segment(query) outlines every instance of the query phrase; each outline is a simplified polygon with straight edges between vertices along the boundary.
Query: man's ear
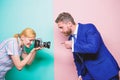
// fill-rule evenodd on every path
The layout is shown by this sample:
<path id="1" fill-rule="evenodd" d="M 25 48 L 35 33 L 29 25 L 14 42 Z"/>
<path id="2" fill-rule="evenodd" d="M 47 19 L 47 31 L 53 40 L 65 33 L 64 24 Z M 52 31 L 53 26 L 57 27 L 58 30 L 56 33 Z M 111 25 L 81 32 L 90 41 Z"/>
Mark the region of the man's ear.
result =
<path id="1" fill-rule="evenodd" d="M 72 23 L 70 21 L 67 23 L 69 27 L 70 25 L 71 27 Z"/>
<path id="2" fill-rule="evenodd" d="M 70 25 L 71 25 L 71 24 L 70 20 L 69 22 L 66 23 Z"/>

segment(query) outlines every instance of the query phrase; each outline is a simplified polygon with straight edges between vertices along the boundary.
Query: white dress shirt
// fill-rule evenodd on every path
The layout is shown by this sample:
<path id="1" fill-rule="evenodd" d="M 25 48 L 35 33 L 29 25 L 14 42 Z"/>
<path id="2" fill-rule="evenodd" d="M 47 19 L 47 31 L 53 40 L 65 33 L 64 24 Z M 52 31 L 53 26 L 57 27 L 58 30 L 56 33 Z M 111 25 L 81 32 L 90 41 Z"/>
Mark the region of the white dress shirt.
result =
<path id="1" fill-rule="evenodd" d="M 76 28 L 73 35 L 75 35 L 75 39 L 77 39 L 77 35 L 78 29 L 78 25 L 77 23 Z M 72 52 L 74 52 L 74 43 L 75 41 L 73 37 L 72 38 Z"/>

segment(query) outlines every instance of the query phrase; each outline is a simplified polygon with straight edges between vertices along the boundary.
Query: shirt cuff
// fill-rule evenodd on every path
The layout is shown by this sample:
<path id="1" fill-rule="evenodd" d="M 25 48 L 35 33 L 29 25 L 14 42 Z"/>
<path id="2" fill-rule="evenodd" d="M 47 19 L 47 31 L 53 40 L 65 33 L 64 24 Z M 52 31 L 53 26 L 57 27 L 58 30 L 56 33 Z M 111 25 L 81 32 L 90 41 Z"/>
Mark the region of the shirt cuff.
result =
<path id="1" fill-rule="evenodd" d="M 79 74 L 78 78 L 82 78 L 81 74 L 80 76 Z"/>

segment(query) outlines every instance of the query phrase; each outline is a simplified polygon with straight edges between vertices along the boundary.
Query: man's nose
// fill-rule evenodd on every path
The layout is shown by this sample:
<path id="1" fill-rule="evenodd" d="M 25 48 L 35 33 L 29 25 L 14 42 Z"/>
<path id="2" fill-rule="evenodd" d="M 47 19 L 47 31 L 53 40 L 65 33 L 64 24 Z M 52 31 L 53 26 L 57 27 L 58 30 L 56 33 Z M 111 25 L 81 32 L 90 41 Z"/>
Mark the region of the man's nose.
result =
<path id="1" fill-rule="evenodd" d="M 60 28 L 60 32 L 63 32 L 62 28 L 61 30 Z"/>

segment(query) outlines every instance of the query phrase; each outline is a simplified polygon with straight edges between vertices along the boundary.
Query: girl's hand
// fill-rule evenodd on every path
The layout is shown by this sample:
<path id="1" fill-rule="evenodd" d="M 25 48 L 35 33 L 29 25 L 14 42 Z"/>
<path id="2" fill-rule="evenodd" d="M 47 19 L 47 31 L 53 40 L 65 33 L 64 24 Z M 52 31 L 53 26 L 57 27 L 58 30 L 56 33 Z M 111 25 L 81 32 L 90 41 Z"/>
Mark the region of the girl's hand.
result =
<path id="1" fill-rule="evenodd" d="M 35 49 L 35 51 L 42 49 L 44 47 L 38 47 L 33 49 Z"/>
<path id="2" fill-rule="evenodd" d="M 44 47 L 36 47 L 38 48 L 34 48 L 30 51 L 33 52 L 37 52 L 35 51 L 40 50 Z"/>

